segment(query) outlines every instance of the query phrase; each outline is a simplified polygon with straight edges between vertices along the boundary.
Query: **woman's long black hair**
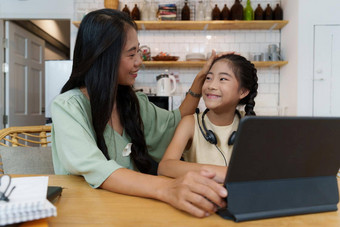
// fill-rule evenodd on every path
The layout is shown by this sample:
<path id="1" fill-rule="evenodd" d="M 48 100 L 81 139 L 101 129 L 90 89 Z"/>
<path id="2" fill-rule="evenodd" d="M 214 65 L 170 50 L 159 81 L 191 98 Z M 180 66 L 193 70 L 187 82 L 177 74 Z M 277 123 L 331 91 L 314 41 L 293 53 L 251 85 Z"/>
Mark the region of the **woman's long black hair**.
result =
<path id="1" fill-rule="evenodd" d="M 255 67 L 252 63 L 242 56 L 235 54 L 228 54 L 218 57 L 220 58 L 215 59 L 212 65 L 218 61 L 223 60 L 221 59 L 227 60 L 230 64 L 232 70 L 240 84 L 240 87 L 249 90 L 249 94 L 247 96 L 240 100 L 239 105 L 245 105 L 245 115 L 256 115 L 254 111 L 255 104 L 255 100 L 254 100 L 257 95 L 258 83 L 257 71 Z"/>
<path id="2" fill-rule="evenodd" d="M 110 158 L 103 134 L 107 124 L 111 118 L 114 105 L 116 104 L 122 126 L 123 126 L 133 145 L 131 149 L 131 157 L 138 170 L 144 173 L 156 174 L 157 167 L 152 166 L 153 161 L 148 153 L 143 130 L 143 123 L 140 114 L 139 102 L 133 89 L 129 86 L 118 85 L 118 72 L 122 50 L 125 44 L 127 30 L 132 28 L 137 30 L 137 27 L 133 20 L 126 14 L 117 10 L 107 9 L 100 9 L 89 13 L 82 19 L 78 32 L 74 51 L 73 66 L 71 76 L 60 92 L 63 93 L 74 88 L 86 87 L 89 97 L 91 105 L 92 122 L 96 135 L 97 146 L 109 161 Z"/>

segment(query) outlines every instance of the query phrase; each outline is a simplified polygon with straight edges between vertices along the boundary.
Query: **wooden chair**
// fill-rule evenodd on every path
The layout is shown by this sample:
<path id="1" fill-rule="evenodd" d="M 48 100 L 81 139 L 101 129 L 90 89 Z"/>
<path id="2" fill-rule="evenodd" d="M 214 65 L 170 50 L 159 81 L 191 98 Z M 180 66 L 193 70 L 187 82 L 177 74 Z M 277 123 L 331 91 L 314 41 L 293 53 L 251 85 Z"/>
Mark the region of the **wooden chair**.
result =
<path id="1" fill-rule="evenodd" d="M 51 126 L 39 125 L 41 126 L 29 126 L 15 127 L 11 127 L 0 130 L 0 146 L 11 147 L 46 147 L 51 142 L 46 139 L 51 136 Z M 3 167 L 3 163 L 0 155 L 0 173 L 4 173 Z"/>
<path id="2" fill-rule="evenodd" d="M 16 147 L 20 146 L 23 147 L 30 147 L 35 145 L 43 147 L 47 147 L 48 143 L 51 141 L 47 141 L 47 138 L 50 137 L 51 130 L 51 126 L 42 125 L 40 126 L 29 126 L 15 127 L 11 127 L 0 130 L 0 145 L 2 146 L 11 147 L 9 146 Z"/>

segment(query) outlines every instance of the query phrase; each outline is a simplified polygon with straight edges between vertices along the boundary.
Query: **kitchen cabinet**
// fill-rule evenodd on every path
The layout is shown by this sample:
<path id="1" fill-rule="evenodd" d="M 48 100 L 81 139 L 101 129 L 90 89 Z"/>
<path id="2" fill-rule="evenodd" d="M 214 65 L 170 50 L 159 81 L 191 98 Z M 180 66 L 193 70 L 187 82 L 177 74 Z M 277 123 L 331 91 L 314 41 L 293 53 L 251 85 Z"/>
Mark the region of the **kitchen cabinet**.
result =
<path id="1" fill-rule="evenodd" d="M 145 30 L 210 30 L 279 30 L 289 23 L 287 20 L 265 20 L 261 21 L 257 20 L 249 21 L 238 21 L 236 20 L 232 21 L 216 20 L 214 21 L 136 21 L 139 30 Z M 205 61 L 143 61 L 144 65 L 147 67 L 200 67 L 204 65 Z M 286 65 L 289 61 L 253 61 L 255 67 L 280 67 Z M 80 24 L 80 21 L 76 21 L 72 23 L 78 28 Z"/>

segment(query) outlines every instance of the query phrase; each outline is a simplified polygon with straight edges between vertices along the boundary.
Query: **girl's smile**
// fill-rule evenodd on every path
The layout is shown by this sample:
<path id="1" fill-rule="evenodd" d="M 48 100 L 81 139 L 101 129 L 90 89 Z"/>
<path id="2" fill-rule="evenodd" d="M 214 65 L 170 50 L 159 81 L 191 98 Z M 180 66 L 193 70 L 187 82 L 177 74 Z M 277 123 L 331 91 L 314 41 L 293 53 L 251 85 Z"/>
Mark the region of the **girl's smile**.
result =
<path id="1" fill-rule="evenodd" d="M 221 98 L 221 96 L 212 94 L 208 94 L 206 95 L 208 99 L 214 99 Z"/>

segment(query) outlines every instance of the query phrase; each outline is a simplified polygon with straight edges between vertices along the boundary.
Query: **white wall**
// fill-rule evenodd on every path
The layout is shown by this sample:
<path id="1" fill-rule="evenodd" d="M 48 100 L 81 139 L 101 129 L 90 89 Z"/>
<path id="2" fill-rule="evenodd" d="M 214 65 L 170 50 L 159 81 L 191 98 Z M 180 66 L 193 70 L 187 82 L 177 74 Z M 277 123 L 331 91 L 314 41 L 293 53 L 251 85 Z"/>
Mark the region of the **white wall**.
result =
<path id="1" fill-rule="evenodd" d="M 314 34 L 314 25 L 340 24 L 340 14 L 338 11 L 340 8 L 340 0 L 299 0 L 295 1 L 287 0 L 283 0 L 282 4 L 285 9 L 285 18 L 291 22 L 282 30 L 282 47 L 285 57 L 289 60 L 289 64 L 281 69 L 280 90 L 281 93 L 280 104 L 289 106 L 288 110 L 289 114 L 304 115 L 312 115 L 313 99 L 313 56 Z"/>
<path id="2" fill-rule="evenodd" d="M 296 1 L 283 0 L 282 7 L 285 9 L 284 14 L 285 20 L 288 20 L 290 22 L 281 30 L 281 53 L 284 58 L 288 60 L 288 65 L 281 68 L 280 83 L 280 96 L 279 105 L 285 109 L 287 115 L 296 115 L 297 111 L 297 96 L 298 90 L 297 84 L 298 76 L 297 78 L 298 63 L 298 39 L 299 35 L 298 30 L 298 21 L 299 23 L 298 15 L 299 7 Z"/>
<path id="3" fill-rule="evenodd" d="M 14 0 L 1 0 L 0 9 L 0 17 L 8 19 L 18 19 L 20 18 L 25 19 L 27 18 L 38 19 L 55 18 L 53 19 L 71 18 L 73 11 L 73 0 Z"/>

